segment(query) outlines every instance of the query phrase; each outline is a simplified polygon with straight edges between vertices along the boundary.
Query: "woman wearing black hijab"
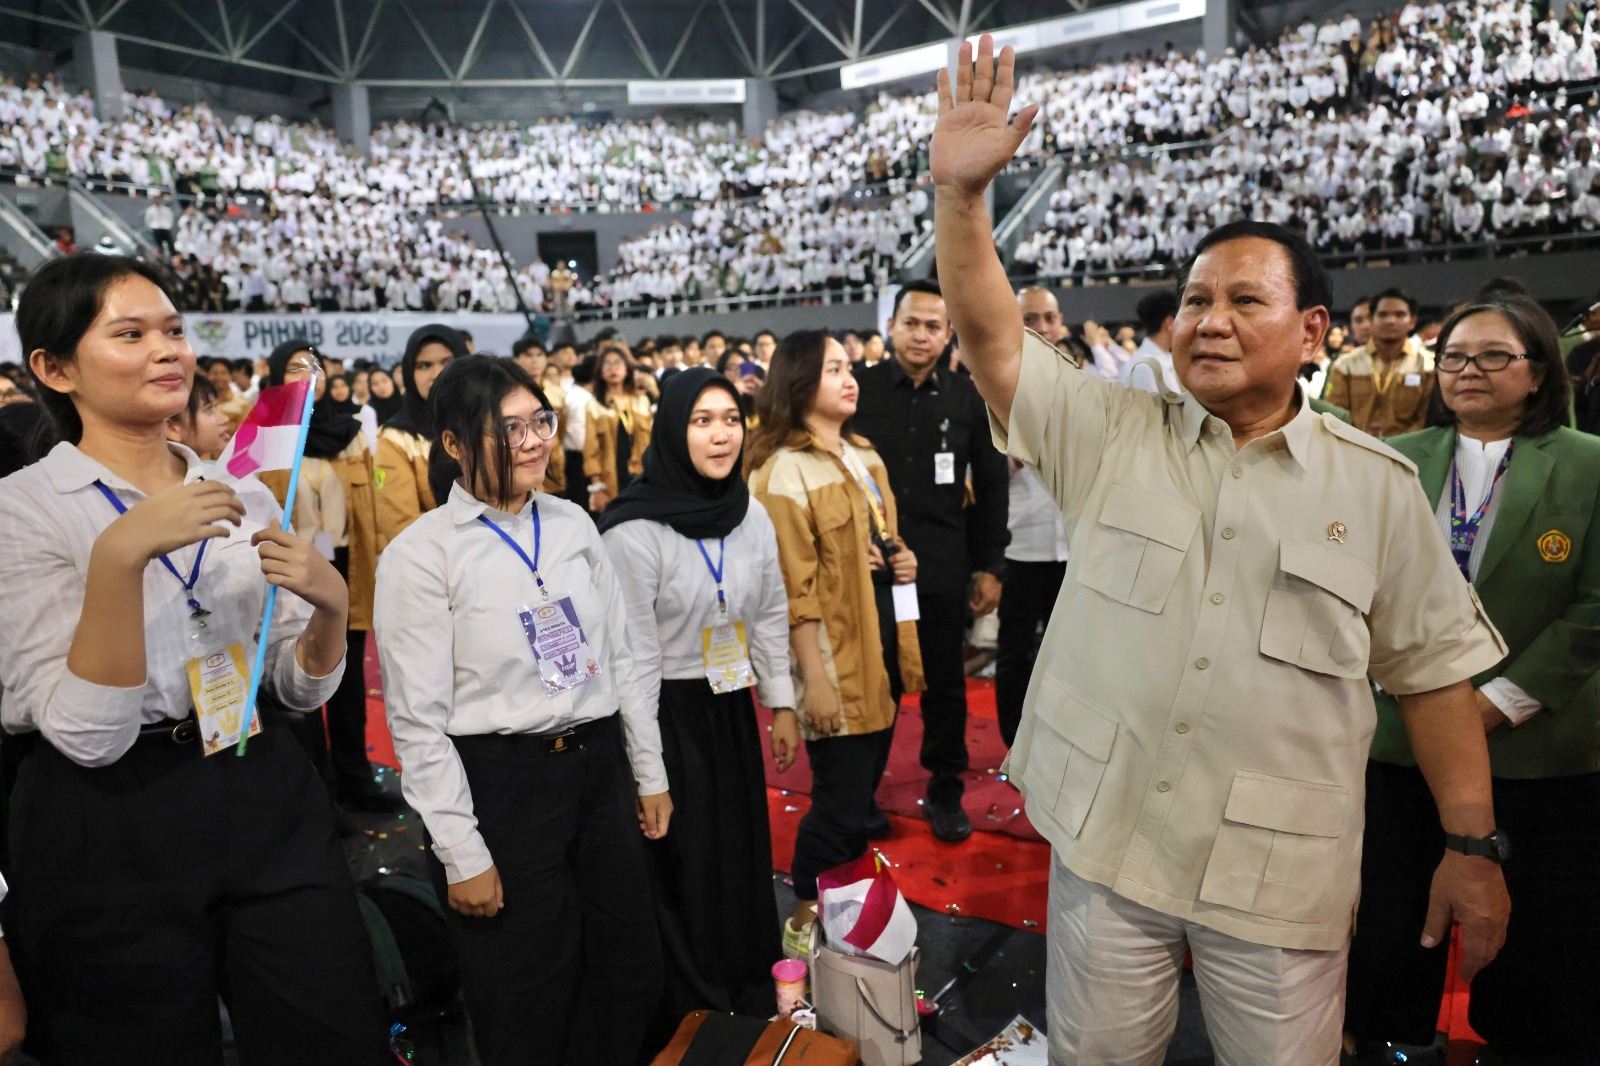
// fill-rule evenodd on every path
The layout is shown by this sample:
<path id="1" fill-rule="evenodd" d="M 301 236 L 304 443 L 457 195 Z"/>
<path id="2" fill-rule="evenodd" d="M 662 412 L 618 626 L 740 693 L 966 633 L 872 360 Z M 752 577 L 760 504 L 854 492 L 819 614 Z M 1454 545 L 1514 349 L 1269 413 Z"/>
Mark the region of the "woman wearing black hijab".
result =
<path id="1" fill-rule="evenodd" d="M 428 471 L 433 422 L 428 400 L 434 380 L 452 360 L 470 354 L 460 332 L 440 323 L 421 326 L 409 337 L 399 369 L 404 388 L 400 412 L 381 422 L 375 464 L 377 531 L 377 550 L 380 554 L 389 543 L 422 514 L 436 507 L 436 498 L 430 487 Z"/>
<path id="2" fill-rule="evenodd" d="M 377 532 L 373 456 L 358 419 L 359 406 L 347 395 L 343 402 L 333 398 L 319 369 L 314 378 L 315 398 L 294 510 L 295 533 L 316 543 L 346 579 L 349 588 L 348 669 L 326 708 L 336 800 L 342 808 L 360 811 L 387 811 L 397 806 L 374 781 L 367 755 L 364 663 L 367 633 L 371 628 L 377 549 Z M 311 377 L 319 356 L 314 347 L 302 340 L 280 344 L 268 358 L 267 386 Z M 290 471 L 269 471 L 257 475 L 283 504 Z"/>
<path id="3" fill-rule="evenodd" d="M 789 666 L 788 599 L 778 563 L 775 529 L 761 504 L 751 498 L 740 476 L 745 424 L 733 384 L 707 367 L 677 374 L 662 390 L 651 445 L 643 457 L 643 473 L 610 504 L 599 521 L 608 555 L 619 572 L 629 609 L 629 640 L 645 705 L 657 707 L 665 763 L 674 804 L 673 833 L 646 844 L 667 966 L 666 991 L 655 1021 L 663 1042 L 681 1016 L 695 1009 L 770 1011 L 770 966 L 780 955 L 760 732 L 751 698 L 752 685 L 775 714 L 770 752 L 781 771 L 792 762 L 800 745 Z"/>

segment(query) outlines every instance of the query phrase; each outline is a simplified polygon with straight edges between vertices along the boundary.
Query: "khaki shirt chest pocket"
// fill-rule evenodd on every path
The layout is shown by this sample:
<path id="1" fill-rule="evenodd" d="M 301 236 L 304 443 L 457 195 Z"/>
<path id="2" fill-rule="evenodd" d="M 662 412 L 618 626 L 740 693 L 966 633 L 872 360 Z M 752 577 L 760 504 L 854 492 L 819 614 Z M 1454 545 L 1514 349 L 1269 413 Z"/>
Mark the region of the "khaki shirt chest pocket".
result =
<path id="1" fill-rule="evenodd" d="M 1299 781 L 1239 770 L 1235 775 L 1199 893 L 1199 900 L 1257 915 L 1293 922 L 1318 922 L 1349 911 L 1354 899 L 1360 864 L 1342 846 L 1349 795 L 1343 786 Z"/>
<path id="2" fill-rule="evenodd" d="M 1370 635 L 1364 616 L 1371 606 L 1376 580 L 1375 573 L 1363 562 L 1338 549 L 1314 543 L 1284 540 L 1280 544 L 1280 562 L 1268 594 L 1259 650 L 1266 656 L 1313 671 L 1343 678 L 1362 678 L 1367 674 L 1370 652 Z"/>
<path id="3" fill-rule="evenodd" d="M 1047 691 L 1041 703 L 1048 709 L 1037 714 L 1028 756 L 1021 778 L 1031 810 L 1046 810 L 1075 837 L 1079 834 L 1106 772 L 1119 726 L 1117 720 L 1046 675 L 1042 678 Z"/>
<path id="4" fill-rule="evenodd" d="M 1201 518 L 1199 509 L 1184 501 L 1128 485 L 1118 484 L 1112 486 L 1091 535 L 1080 583 L 1114 600 L 1150 613 L 1161 613 L 1170 594 Z"/>

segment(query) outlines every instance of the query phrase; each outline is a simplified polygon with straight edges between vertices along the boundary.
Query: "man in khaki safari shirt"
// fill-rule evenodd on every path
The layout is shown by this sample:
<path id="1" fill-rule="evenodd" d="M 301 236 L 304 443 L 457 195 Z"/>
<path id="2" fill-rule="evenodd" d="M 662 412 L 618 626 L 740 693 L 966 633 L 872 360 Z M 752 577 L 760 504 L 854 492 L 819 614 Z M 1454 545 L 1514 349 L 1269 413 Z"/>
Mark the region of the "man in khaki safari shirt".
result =
<path id="1" fill-rule="evenodd" d="M 939 273 L 965 361 L 989 407 L 997 444 L 1035 468 L 1063 511 L 1074 551 L 1029 690 L 1009 769 L 1027 797 L 1029 816 L 1053 846 L 1047 987 L 1051 1063 L 1159 1063 L 1176 1021 L 1178 976 L 1189 948 L 1219 1064 L 1334 1064 L 1339 1058 L 1345 963 L 1358 891 L 1365 763 L 1376 720 L 1368 673 L 1397 697 L 1447 833 L 1468 837 L 1473 852 L 1494 832 L 1487 747 L 1468 679 L 1502 659 L 1506 648 L 1454 565 L 1409 462 L 1370 436 L 1307 408 L 1296 371 L 1319 350 L 1328 322 L 1328 282 L 1308 245 L 1287 230 L 1264 223 L 1232 223 L 1206 236 L 1182 279 L 1173 353 L 1184 394 L 1150 395 L 1084 374 L 1039 337 L 1025 332 L 995 250 L 982 192 L 1023 140 L 1038 108 L 1025 106 L 1008 126 L 1013 79 L 1010 48 L 995 65 L 990 38 L 962 47 L 955 86 L 940 72 L 940 115 L 932 146 Z M 1510 906 L 1496 860 L 1450 850 L 1437 870 L 1423 943 L 1443 941 L 1453 920 L 1464 927 L 1466 977 L 1498 952 Z"/>

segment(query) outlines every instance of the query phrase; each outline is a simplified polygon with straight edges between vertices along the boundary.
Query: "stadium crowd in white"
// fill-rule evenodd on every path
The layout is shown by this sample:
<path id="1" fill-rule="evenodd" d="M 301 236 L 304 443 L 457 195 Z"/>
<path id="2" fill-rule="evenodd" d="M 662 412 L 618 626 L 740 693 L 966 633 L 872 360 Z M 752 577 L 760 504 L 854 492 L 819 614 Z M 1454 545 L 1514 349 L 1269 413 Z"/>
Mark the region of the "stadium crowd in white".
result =
<path id="1" fill-rule="evenodd" d="M 227 122 L 203 103 L 173 109 L 155 95 L 129 96 L 123 119 L 100 122 L 87 95 L 71 96 L 50 77 L 0 83 L 0 171 L 121 182 L 201 197 L 165 226 L 189 273 L 190 296 L 203 308 L 516 308 L 515 286 L 534 310 L 548 305 L 550 266 L 536 260 L 508 276 L 497 255 L 452 228 L 441 207 L 480 198 L 522 210 L 679 205 L 687 215 L 622 243 L 616 271 L 576 283 L 567 298 L 574 308 L 880 286 L 921 226 L 929 201 L 918 185 L 935 116 L 934 94 L 880 95 L 864 114 L 797 112 L 775 122 L 758 142 L 742 139 L 730 122 L 542 122 L 476 127 L 388 123 L 375 130 L 368 159 L 342 147 L 327 128 L 243 115 Z M 1600 37 L 1595 0 L 1570 3 L 1537 22 L 1523 0 L 1460 0 L 1408 5 L 1365 26 L 1351 15 L 1288 29 L 1276 45 L 1215 56 L 1148 53 L 1084 70 L 1025 74 L 1017 99 L 1042 101 L 1045 109 L 1023 154 L 1094 153 L 1070 168 L 1040 228 L 1016 248 L 1014 272 L 1052 276 L 1161 269 L 1181 259 L 1209 226 L 1243 214 L 1298 225 L 1326 253 L 1600 229 L 1592 102 Z"/>

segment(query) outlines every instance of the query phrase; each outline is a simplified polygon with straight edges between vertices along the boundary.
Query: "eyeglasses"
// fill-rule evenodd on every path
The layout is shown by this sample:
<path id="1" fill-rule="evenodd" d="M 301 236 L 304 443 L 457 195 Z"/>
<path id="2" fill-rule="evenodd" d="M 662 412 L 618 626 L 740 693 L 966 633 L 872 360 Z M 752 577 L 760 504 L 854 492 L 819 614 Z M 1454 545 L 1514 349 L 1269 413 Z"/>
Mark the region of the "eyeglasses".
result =
<path id="1" fill-rule="evenodd" d="M 1454 374 L 1463 371 L 1469 363 L 1484 373 L 1495 372 L 1505 369 L 1513 361 L 1529 359 L 1527 355 L 1498 350 L 1486 350 L 1474 356 L 1458 352 L 1448 352 L 1436 358 L 1436 368 L 1439 372 Z"/>
<path id="2" fill-rule="evenodd" d="M 522 447 L 525 443 L 530 429 L 539 440 L 551 440 L 556 435 L 559 419 L 556 412 L 545 410 L 530 418 L 508 417 L 503 420 L 503 426 L 507 441 L 513 449 Z"/>

